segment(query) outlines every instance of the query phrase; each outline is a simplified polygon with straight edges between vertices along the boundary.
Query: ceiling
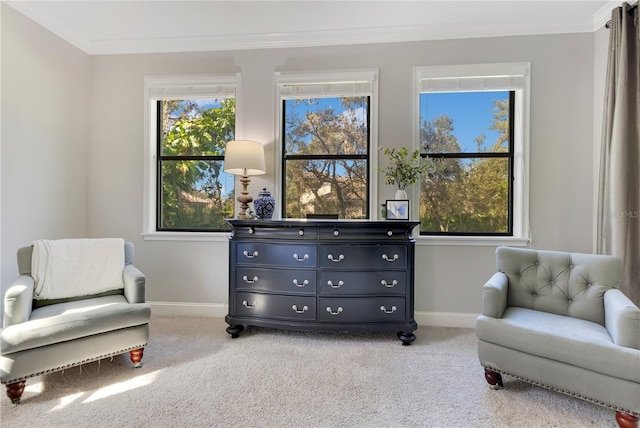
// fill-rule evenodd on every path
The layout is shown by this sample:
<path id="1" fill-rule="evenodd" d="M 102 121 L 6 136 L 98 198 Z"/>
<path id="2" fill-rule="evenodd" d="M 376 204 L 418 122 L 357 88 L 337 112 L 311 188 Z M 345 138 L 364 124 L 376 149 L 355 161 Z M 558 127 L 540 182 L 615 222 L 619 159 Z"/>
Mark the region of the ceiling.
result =
<path id="1" fill-rule="evenodd" d="M 331 45 L 488 37 L 519 35 L 594 32 L 609 20 L 611 9 L 620 5 L 621 1 L 574 0 L 570 1 L 433 1 L 429 0 L 417 1 L 340 1 L 322 0 L 256 1 L 236 0 L 112 1 L 85 0 L 81 1 L 2 1 L 87 53 L 94 55 L 137 53 L 201 51 Z"/>

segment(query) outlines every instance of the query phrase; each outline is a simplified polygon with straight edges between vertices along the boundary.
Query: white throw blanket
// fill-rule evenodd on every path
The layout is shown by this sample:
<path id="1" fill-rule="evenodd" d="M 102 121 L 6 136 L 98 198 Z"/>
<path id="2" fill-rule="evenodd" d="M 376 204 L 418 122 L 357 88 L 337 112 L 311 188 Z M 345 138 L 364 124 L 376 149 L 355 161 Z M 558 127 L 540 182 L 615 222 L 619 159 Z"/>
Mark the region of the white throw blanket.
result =
<path id="1" fill-rule="evenodd" d="M 40 300 L 65 298 L 79 296 L 90 295 L 124 287 L 123 279 L 124 257 L 124 240 L 120 238 L 105 238 L 103 239 L 79 239 L 39 240 L 35 241 L 32 256 L 32 276 L 35 281 L 34 298 Z"/>

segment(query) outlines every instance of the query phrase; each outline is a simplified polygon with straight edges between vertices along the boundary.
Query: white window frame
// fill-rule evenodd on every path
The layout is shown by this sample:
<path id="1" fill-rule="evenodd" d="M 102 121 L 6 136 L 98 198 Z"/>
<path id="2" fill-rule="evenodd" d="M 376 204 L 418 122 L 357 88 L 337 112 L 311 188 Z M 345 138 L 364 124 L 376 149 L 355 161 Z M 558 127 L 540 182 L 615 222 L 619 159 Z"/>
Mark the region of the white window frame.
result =
<path id="1" fill-rule="evenodd" d="M 236 107 L 236 129 L 239 129 L 239 112 L 240 74 L 229 74 L 227 75 L 199 75 L 177 76 L 145 76 L 144 81 L 144 139 L 145 143 L 144 156 L 143 223 L 143 230 L 142 235 L 145 240 L 200 241 L 226 241 L 228 233 L 222 232 L 156 231 L 157 208 L 157 116 L 156 101 L 166 99 L 191 99 L 216 98 L 235 91 Z"/>
<path id="2" fill-rule="evenodd" d="M 370 96 L 369 115 L 369 166 L 369 219 L 378 219 L 379 214 L 377 209 L 378 191 L 378 175 L 377 171 L 378 155 L 378 69 L 369 69 L 365 70 L 353 70 L 318 72 L 303 72 L 291 73 L 275 72 L 276 88 L 276 108 L 277 122 L 275 140 L 276 144 L 275 171 L 277 179 L 275 195 L 276 200 L 282 200 L 281 191 L 284 179 L 284 174 L 282 162 L 282 122 L 283 116 L 282 103 L 284 99 L 321 97 L 330 94 L 335 96 L 366 95 Z M 363 91 L 363 86 L 368 89 Z M 280 211 L 277 216 L 280 217 Z"/>
<path id="3" fill-rule="evenodd" d="M 430 87 L 437 87 L 441 90 L 466 92 L 485 89 L 515 90 L 514 137 L 513 145 L 514 153 L 513 212 L 513 236 L 450 236 L 440 235 L 436 236 L 420 235 L 417 239 L 418 245 L 478 245 L 495 246 L 500 245 L 527 246 L 531 240 L 529 224 L 529 144 L 530 122 L 530 62 L 525 62 L 509 63 L 433 66 L 414 67 L 414 114 L 413 137 L 414 149 L 420 147 L 420 94 L 428 79 Z M 414 200 L 420 200 L 420 189 L 414 188 L 411 195 Z M 417 219 L 419 207 L 413 206 L 413 212 Z"/>

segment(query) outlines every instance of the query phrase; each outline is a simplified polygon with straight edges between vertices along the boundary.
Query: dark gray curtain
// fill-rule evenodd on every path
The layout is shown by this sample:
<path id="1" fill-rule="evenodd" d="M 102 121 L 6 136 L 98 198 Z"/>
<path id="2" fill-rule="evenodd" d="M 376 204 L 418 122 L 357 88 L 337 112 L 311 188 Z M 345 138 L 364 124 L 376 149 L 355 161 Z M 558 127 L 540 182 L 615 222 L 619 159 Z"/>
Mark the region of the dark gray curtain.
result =
<path id="1" fill-rule="evenodd" d="M 603 122 L 598 209 L 598 222 L 597 251 L 602 254 L 609 254 L 622 258 L 624 265 L 623 277 L 620 288 L 635 304 L 640 305 L 640 115 L 640 96 L 639 53 L 640 37 L 638 31 L 638 9 L 625 3 L 621 6 L 613 10 L 611 20 Z"/>

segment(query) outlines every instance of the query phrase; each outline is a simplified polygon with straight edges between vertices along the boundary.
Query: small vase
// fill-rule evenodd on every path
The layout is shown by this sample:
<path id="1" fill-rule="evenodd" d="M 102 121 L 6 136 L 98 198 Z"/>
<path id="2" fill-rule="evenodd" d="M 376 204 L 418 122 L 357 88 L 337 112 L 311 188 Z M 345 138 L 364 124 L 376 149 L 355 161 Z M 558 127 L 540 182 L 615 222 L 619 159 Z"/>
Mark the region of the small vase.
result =
<path id="1" fill-rule="evenodd" d="M 406 191 L 402 189 L 398 189 L 395 194 L 395 200 L 408 200 L 408 197 Z"/>
<path id="2" fill-rule="evenodd" d="M 257 199 L 253 202 L 255 208 L 256 216 L 261 219 L 271 219 L 273 215 L 275 208 L 275 199 L 266 188 L 264 188 L 259 194 Z"/>

